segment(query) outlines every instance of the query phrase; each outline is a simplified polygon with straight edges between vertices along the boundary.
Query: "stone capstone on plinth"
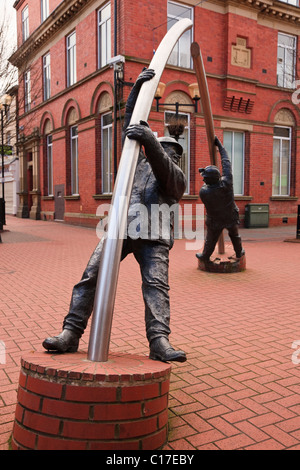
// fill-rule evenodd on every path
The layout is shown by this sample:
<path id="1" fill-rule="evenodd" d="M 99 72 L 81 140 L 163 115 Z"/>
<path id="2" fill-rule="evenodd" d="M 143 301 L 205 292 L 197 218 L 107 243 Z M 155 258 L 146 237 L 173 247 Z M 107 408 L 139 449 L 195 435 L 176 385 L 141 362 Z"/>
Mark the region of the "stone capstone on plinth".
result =
<path id="1" fill-rule="evenodd" d="M 55 354 L 33 351 L 22 357 L 15 419 L 12 437 L 12 450 L 152 450 L 162 448 L 167 441 L 168 421 L 168 399 L 171 368 L 170 364 L 151 360 L 147 357 L 128 354 L 110 354 L 106 363 L 88 361 L 86 352 L 82 351 L 66 354 Z"/>

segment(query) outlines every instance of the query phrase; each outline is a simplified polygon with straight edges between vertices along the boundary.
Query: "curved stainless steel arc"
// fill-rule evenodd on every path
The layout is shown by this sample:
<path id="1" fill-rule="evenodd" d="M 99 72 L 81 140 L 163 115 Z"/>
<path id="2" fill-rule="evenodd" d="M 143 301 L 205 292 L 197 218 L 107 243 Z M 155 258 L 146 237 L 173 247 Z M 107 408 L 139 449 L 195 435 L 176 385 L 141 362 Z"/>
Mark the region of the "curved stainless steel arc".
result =
<path id="1" fill-rule="evenodd" d="M 108 226 L 103 247 L 98 276 L 88 350 L 88 359 L 97 362 L 107 362 L 110 340 L 114 305 L 124 235 L 126 228 L 129 203 L 140 147 L 139 143 L 126 137 L 123 148 L 118 170 L 112 201 L 111 209 L 108 219 Z M 155 73 L 154 78 L 143 84 L 139 93 L 130 123 L 137 123 L 141 120 L 147 121 L 158 84 L 167 61 L 176 43 L 183 33 L 192 27 L 192 21 L 188 19 L 181 19 L 167 33 L 161 42 L 149 66 Z"/>

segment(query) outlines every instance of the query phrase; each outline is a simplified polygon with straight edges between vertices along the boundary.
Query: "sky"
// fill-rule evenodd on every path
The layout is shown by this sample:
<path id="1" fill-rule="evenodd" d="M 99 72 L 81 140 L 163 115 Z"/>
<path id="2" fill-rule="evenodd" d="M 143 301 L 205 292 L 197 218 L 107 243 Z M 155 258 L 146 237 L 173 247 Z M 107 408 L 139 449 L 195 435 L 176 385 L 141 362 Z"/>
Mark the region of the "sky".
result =
<path id="1" fill-rule="evenodd" d="M 16 37 L 16 11 L 13 7 L 15 0 L 0 0 L 0 21 L 3 19 L 4 15 L 7 22 L 9 22 L 9 33 L 14 41 Z"/>
<path id="2" fill-rule="evenodd" d="M 0 64 L 1 76 L 3 69 L 3 65 L 8 57 L 10 56 L 14 49 L 16 45 L 16 10 L 12 7 L 16 0 L 0 0 L 0 24 L 2 25 L 3 21 L 5 21 L 5 29 L 4 34 L 1 35 L 0 40 L 4 40 L 7 44 L 2 51 L 0 60 Z M 4 90 L 7 86 L 7 79 L 0 77 L 0 93 L 2 94 Z M 6 71 L 4 76 L 7 76 Z"/>

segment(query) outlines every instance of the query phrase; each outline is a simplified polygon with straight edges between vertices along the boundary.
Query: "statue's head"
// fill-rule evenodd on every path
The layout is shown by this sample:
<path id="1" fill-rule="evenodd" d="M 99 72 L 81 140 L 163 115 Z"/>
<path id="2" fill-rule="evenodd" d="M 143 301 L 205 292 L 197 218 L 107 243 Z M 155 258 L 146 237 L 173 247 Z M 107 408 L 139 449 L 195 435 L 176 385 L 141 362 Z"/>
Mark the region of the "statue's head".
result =
<path id="1" fill-rule="evenodd" d="M 166 136 L 158 138 L 158 140 L 170 158 L 172 158 L 177 164 L 180 159 L 182 155 L 183 151 L 183 149 L 181 145 L 174 138 Z"/>
<path id="2" fill-rule="evenodd" d="M 199 171 L 205 183 L 209 185 L 216 184 L 220 180 L 221 176 L 219 169 L 215 166 L 214 165 L 210 165 L 205 168 L 200 168 Z"/>

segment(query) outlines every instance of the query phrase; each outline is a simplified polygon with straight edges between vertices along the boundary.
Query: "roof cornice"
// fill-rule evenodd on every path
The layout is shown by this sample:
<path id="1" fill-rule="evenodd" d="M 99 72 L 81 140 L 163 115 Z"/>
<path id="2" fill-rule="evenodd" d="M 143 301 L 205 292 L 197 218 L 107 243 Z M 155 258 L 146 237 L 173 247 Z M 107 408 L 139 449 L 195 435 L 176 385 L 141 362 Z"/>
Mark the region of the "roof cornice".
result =
<path id="1" fill-rule="evenodd" d="M 64 0 L 49 16 L 29 37 L 16 51 L 9 59 L 12 64 L 18 68 L 22 65 L 29 62 L 30 58 L 41 47 L 79 13 L 87 4 L 92 2 L 94 0 Z"/>
<path id="2" fill-rule="evenodd" d="M 299 26 L 300 22 L 300 8 L 284 2 L 277 0 L 238 0 L 240 1 L 233 0 L 234 3 L 242 4 L 249 7 L 253 8 L 260 13 L 269 18 L 283 21 L 291 23 L 295 25 Z"/>

